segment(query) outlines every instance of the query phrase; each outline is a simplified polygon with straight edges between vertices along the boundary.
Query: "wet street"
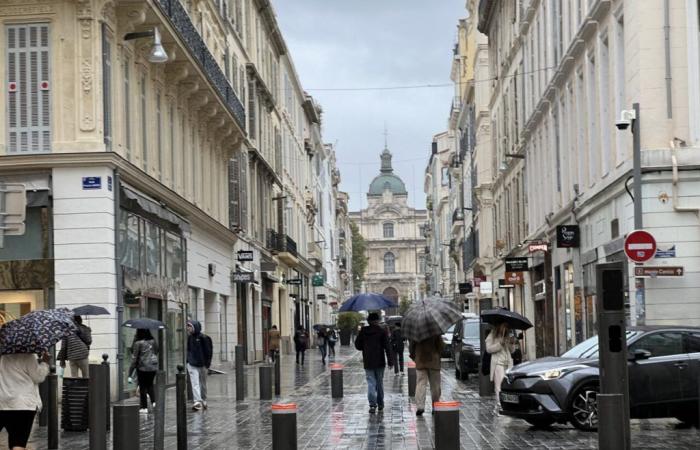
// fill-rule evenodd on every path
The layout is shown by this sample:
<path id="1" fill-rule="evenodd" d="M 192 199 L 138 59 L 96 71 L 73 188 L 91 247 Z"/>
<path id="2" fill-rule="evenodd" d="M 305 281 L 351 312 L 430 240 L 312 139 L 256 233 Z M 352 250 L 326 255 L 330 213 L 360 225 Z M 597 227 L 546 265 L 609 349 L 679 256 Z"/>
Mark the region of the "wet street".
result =
<path id="1" fill-rule="evenodd" d="M 407 376 L 394 376 L 393 371 L 385 373 L 386 408 L 382 414 L 368 415 L 364 376 L 360 354 L 353 349 L 343 347 L 335 361 L 344 364 L 344 399 L 333 400 L 330 396 L 330 369 L 321 365 L 319 351 L 309 351 L 306 366 L 295 365 L 293 356 L 284 357 L 282 364 L 282 397 L 274 402 L 295 402 L 298 406 L 298 448 L 312 449 L 433 449 L 432 417 L 428 410 L 423 417 L 415 417 L 415 405 L 407 394 Z M 475 379 L 463 383 L 455 380 L 452 363 L 443 359 L 443 398 L 461 401 L 460 428 L 462 449 L 514 449 L 531 448 L 554 449 L 580 449 L 597 447 L 597 434 L 578 431 L 570 426 L 558 425 L 546 430 L 533 429 L 525 422 L 495 415 L 493 409 L 493 398 L 480 399 Z M 271 449 L 271 401 L 258 401 L 257 382 L 257 365 L 246 368 L 248 398 L 241 402 L 235 402 L 235 381 L 232 369 L 225 375 L 209 376 L 209 410 L 198 413 L 188 410 L 189 448 L 205 450 L 236 449 Z M 696 449 L 700 434 L 695 428 L 681 428 L 676 420 L 632 421 L 633 449 Z M 168 395 L 165 448 L 176 448 L 174 389 L 169 389 Z M 61 433 L 60 448 L 75 450 L 88 449 L 88 433 Z M 152 416 L 142 416 L 141 431 L 142 448 L 152 448 Z M 46 449 L 46 429 L 35 426 L 29 447 L 33 449 Z M 7 449 L 6 433 L 0 434 L 0 449 Z"/>

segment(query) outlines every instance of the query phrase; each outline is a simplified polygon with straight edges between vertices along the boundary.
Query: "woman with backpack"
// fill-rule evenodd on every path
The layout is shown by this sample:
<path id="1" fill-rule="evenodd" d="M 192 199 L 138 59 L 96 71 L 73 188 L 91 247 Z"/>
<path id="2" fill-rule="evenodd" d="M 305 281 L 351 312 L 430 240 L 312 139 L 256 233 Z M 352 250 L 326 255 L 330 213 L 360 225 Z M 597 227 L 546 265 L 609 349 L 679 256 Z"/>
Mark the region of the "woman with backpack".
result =
<path id="1" fill-rule="evenodd" d="M 136 371 L 140 397 L 140 413 L 148 413 L 148 400 L 147 396 L 149 396 L 153 407 L 155 407 L 156 397 L 153 383 L 159 366 L 158 357 L 159 347 L 148 329 L 137 329 L 136 336 L 132 348 L 132 363 L 129 370 L 129 383 L 133 383 L 133 372 Z"/>

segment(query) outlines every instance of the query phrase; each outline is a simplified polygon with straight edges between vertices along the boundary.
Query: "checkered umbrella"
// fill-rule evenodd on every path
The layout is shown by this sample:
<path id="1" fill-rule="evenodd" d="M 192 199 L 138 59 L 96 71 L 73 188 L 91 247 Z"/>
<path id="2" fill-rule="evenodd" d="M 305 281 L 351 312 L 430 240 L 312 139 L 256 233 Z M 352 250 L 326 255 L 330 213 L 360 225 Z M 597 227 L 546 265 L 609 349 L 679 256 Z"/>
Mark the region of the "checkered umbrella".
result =
<path id="1" fill-rule="evenodd" d="M 74 313 L 67 309 L 63 309 L 33 311 L 19 318 L 8 322 L 0 328 L 0 354 L 16 354 L 20 353 L 39 354 L 44 352 L 64 338 L 78 331 L 73 319 Z"/>
<path id="2" fill-rule="evenodd" d="M 434 336 L 442 335 L 450 326 L 458 321 L 463 316 L 458 306 L 448 300 L 434 298 L 414 301 L 413 304 L 405 315 L 402 324 L 402 333 L 405 338 L 411 341 L 419 342 Z"/>

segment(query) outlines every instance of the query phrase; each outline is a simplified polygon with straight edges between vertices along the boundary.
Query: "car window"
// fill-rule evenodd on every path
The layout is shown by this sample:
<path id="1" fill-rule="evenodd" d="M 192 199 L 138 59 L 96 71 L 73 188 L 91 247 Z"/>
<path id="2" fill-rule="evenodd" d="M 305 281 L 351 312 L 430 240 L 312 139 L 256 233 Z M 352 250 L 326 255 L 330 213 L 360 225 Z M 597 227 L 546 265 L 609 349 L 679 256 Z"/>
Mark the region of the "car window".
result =
<path id="1" fill-rule="evenodd" d="M 596 358 L 598 355 L 598 336 L 593 336 L 578 344 L 560 356 L 564 358 Z M 627 331 L 626 335 L 628 342 L 633 337 L 639 333 L 635 331 Z"/>
<path id="2" fill-rule="evenodd" d="M 631 352 L 640 349 L 646 350 L 650 352 L 652 357 L 659 357 L 685 353 L 683 351 L 682 335 L 680 332 L 670 331 L 650 334 L 642 337 L 629 347 Z"/>
<path id="3" fill-rule="evenodd" d="M 464 321 L 464 337 L 478 339 L 480 335 L 479 334 L 479 321 Z"/>
<path id="4" fill-rule="evenodd" d="M 700 353 L 700 332 L 686 333 L 686 353 Z"/>
<path id="5" fill-rule="evenodd" d="M 454 333 L 454 332 L 456 325 L 453 325 L 451 326 L 447 329 L 445 333 Z"/>

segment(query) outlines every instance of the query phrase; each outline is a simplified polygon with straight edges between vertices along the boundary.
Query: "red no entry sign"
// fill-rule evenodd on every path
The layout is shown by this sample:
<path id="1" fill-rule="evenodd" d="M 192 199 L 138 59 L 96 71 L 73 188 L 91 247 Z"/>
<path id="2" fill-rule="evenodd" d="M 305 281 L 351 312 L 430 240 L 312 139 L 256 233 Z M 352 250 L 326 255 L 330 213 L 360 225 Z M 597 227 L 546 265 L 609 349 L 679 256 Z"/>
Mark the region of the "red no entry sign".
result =
<path id="1" fill-rule="evenodd" d="M 642 230 L 635 230 L 628 234 L 624 243 L 624 249 L 627 256 L 633 261 L 641 263 L 649 260 L 654 257 L 657 247 L 655 239 L 649 232 Z"/>

